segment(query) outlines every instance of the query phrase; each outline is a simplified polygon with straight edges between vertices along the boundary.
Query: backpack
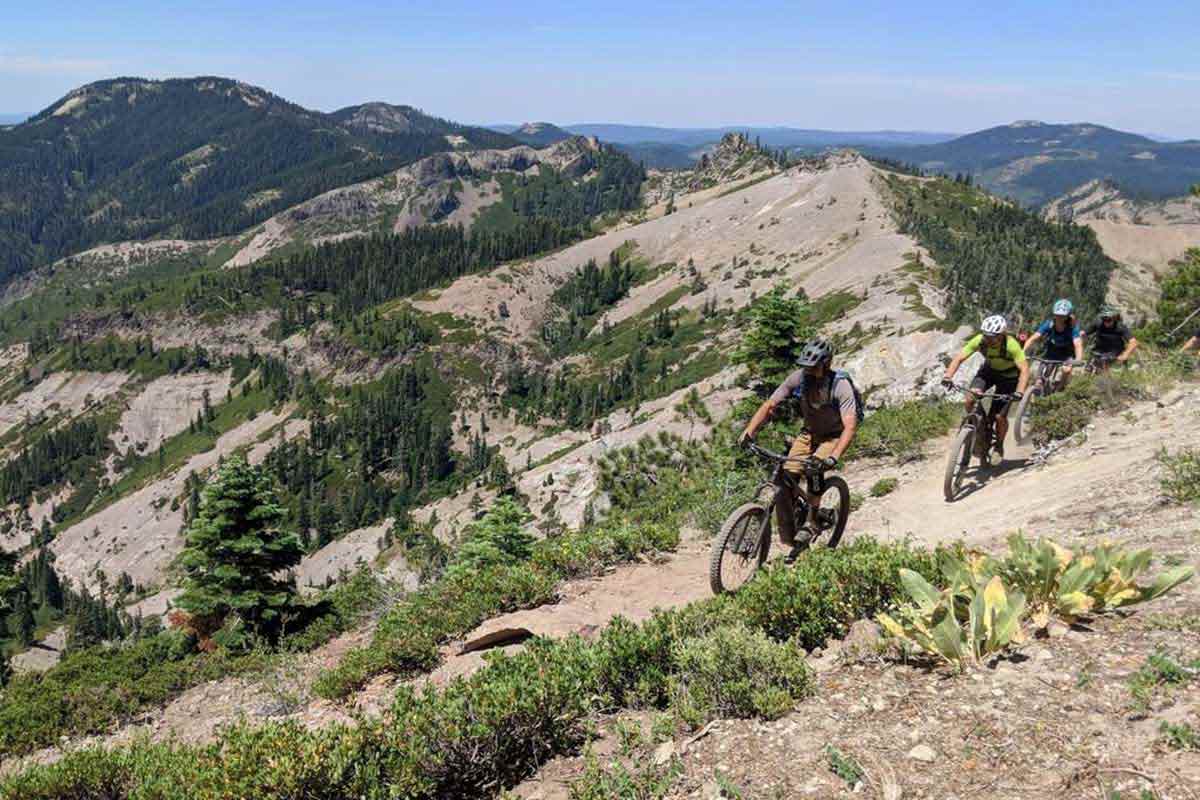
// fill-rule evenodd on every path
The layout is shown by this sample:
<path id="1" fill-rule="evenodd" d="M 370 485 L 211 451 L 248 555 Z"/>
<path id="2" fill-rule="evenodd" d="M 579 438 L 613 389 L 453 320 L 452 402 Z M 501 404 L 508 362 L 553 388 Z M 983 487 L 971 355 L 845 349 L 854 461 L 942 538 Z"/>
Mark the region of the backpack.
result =
<path id="1" fill-rule="evenodd" d="M 844 380 L 848 382 L 852 391 L 855 402 L 856 419 L 859 424 L 863 422 L 865 415 L 865 406 L 863 398 L 849 374 L 844 371 L 838 370 L 833 372 L 830 380 L 829 405 L 836 410 L 837 404 L 834 399 L 833 388 L 837 381 Z M 804 376 L 802 376 L 800 386 L 793 390 L 792 396 L 798 400 L 802 398 L 807 389 Z"/>

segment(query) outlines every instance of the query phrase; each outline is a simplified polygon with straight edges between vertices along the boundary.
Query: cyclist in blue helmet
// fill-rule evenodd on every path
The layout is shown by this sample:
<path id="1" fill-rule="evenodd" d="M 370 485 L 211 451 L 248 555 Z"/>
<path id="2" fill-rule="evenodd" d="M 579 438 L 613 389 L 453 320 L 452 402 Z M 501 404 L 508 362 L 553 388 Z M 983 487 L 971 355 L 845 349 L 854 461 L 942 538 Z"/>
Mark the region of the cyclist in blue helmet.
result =
<path id="1" fill-rule="evenodd" d="M 1072 360 L 1083 361 L 1083 346 L 1082 333 L 1073 312 L 1073 304 L 1066 298 L 1055 301 L 1052 310 L 1052 317 L 1042 323 L 1024 345 L 1025 352 L 1030 355 L 1038 342 L 1044 342 L 1041 358 L 1050 361 L 1068 362 Z M 1071 376 L 1073 364 L 1065 363 L 1061 365 L 1059 388 L 1065 387 Z M 1039 378 L 1049 370 L 1043 363 Z"/>

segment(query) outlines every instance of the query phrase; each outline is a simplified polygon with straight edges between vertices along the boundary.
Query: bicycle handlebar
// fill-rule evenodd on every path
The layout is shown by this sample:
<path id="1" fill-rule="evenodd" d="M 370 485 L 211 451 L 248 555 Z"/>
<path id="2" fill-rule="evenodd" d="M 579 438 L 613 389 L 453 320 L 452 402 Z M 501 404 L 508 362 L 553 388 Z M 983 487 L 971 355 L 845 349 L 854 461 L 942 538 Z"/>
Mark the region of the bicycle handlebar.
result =
<path id="1" fill-rule="evenodd" d="M 990 398 L 1011 400 L 1015 396 L 1012 394 L 1007 394 L 997 393 L 993 391 L 989 392 L 982 392 L 974 388 L 955 385 L 953 389 L 960 392 L 974 394 L 977 398 L 982 399 Z M 948 392 L 952 387 L 946 387 Z"/>
<path id="2" fill-rule="evenodd" d="M 792 462 L 800 462 L 810 466 L 824 466 L 821 461 L 813 456 L 792 456 L 786 455 L 772 451 L 759 445 L 752 440 L 748 440 L 744 446 L 758 456 L 781 463 Z"/>
<path id="3" fill-rule="evenodd" d="M 1077 359 L 1055 360 L 1032 356 L 1028 356 L 1026 360 L 1052 365 L 1083 365 L 1087 363 L 1087 359 Z"/>

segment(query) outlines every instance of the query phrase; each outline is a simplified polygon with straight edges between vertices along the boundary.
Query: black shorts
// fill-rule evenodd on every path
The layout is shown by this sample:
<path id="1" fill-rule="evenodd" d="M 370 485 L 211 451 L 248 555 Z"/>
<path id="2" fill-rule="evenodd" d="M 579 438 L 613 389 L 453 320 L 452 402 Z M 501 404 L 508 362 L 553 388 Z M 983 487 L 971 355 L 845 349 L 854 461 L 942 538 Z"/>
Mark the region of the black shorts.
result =
<path id="1" fill-rule="evenodd" d="M 1048 348 L 1043 352 L 1042 359 L 1052 361 L 1068 361 L 1074 358 L 1074 349 L 1054 350 Z"/>
<path id="2" fill-rule="evenodd" d="M 983 367 L 976 375 L 970 384 L 971 388 L 981 392 L 985 392 L 993 388 L 997 394 L 1010 394 L 1016 391 L 1019 381 L 1019 374 L 1007 375 Z M 992 400 L 991 415 L 1006 413 L 1009 403 L 1009 399 Z"/>

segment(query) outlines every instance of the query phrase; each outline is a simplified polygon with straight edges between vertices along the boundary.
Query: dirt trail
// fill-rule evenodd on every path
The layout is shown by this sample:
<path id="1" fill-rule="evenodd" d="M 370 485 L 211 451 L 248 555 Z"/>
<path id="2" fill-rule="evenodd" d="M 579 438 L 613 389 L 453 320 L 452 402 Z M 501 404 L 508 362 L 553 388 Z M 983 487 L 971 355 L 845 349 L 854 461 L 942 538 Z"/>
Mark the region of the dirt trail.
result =
<path id="1" fill-rule="evenodd" d="M 620 566 L 599 577 L 570 582 L 564 587 L 562 599 L 556 604 L 510 613 L 488 620 L 464 638 L 466 642 L 509 628 L 523 628 L 538 636 L 560 638 L 575 634 L 590 636 L 616 616 L 622 616 L 637 623 L 649 618 L 656 608 L 674 608 L 710 596 L 707 575 L 710 543 L 693 531 L 675 554 L 659 561 Z M 459 645 L 448 647 L 445 661 L 427 678 L 436 685 L 444 685 L 454 678 L 471 674 L 484 664 L 483 652 L 457 653 Z"/>

